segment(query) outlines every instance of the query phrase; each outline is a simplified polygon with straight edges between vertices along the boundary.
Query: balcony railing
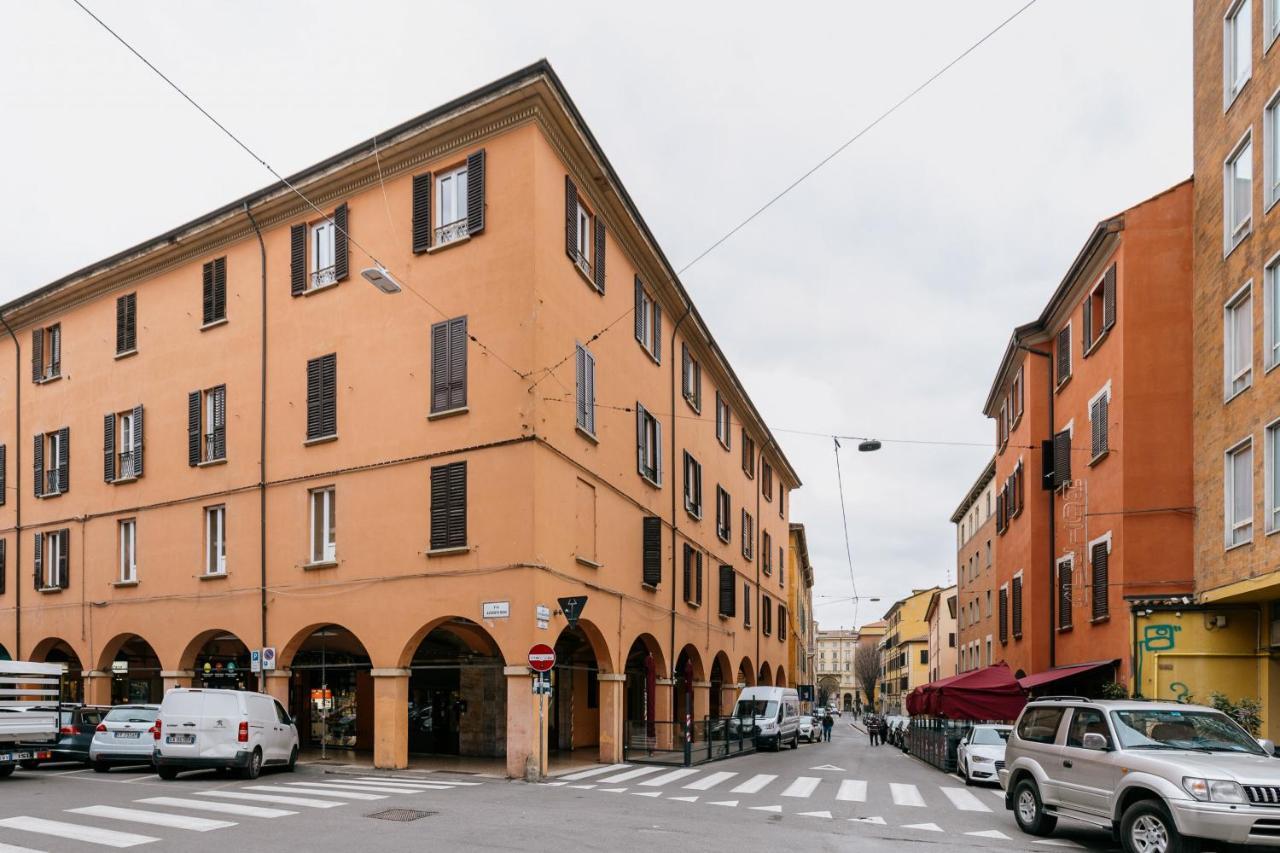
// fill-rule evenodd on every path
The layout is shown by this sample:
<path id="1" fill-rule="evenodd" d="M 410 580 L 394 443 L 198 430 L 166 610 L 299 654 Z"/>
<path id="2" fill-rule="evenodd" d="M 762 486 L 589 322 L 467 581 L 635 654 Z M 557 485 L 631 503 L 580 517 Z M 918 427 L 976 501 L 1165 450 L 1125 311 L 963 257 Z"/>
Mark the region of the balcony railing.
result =
<path id="1" fill-rule="evenodd" d="M 118 479 L 132 479 L 136 477 L 136 473 L 134 463 L 134 454 L 130 451 L 119 453 L 116 477 Z"/>
<path id="2" fill-rule="evenodd" d="M 221 428 L 212 432 L 204 434 L 204 444 L 203 461 L 208 462 L 222 460 L 225 456 L 225 432 Z"/>
<path id="3" fill-rule="evenodd" d="M 310 288 L 314 289 L 337 282 L 335 265 L 324 268 L 310 273 Z"/>
<path id="4" fill-rule="evenodd" d="M 434 235 L 436 246 L 442 246 L 463 238 L 468 236 L 468 221 L 464 218 L 435 228 Z"/>
<path id="5" fill-rule="evenodd" d="M 58 470 L 54 469 L 45 472 L 46 482 L 45 494 L 57 494 L 61 493 L 59 474 Z"/>
<path id="6" fill-rule="evenodd" d="M 53 361 L 43 367 L 43 374 L 42 378 L 46 380 L 51 379 L 60 375 L 60 361 Z"/>
<path id="7" fill-rule="evenodd" d="M 581 271 L 588 279 L 592 279 L 592 266 L 589 260 L 580 252 L 578 252 L 575 261 L 578 267 Z"/>

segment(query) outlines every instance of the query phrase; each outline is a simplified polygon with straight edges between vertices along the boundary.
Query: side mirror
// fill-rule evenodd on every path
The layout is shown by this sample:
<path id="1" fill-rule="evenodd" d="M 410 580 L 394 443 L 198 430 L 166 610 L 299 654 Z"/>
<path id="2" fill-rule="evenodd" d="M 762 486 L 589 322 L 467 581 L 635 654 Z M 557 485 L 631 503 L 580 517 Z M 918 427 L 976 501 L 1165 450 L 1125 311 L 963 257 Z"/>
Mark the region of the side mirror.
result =
<path id="1" fill-rule="evenodd" d="M 1083 749 L 1098 751 L 1107 751 L 1108 747 L 1107 738 L 1101 734 L 1095 733 L 1088 733 L 1084 735 L 1082 743 Z"/>
<path id="2" fill-rule="evenodd" d="M 1259 744 L 1268 755 L 1274 756 L 1276 748 L 1274 742 L 1268 739 L 1259 739 Z"/>

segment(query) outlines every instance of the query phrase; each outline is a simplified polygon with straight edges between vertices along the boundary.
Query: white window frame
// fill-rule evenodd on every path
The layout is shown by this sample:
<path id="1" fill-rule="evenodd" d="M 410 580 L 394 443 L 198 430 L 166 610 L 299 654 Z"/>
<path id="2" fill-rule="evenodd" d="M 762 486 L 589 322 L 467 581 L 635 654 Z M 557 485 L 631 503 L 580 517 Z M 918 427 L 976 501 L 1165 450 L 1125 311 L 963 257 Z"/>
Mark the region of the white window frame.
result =
<path id="1" fill-rule="evenodd" d="M 46 497 L 61 494 L 63 490 L 63 484 L 60 476 L 59 467 L 60 433 L 56 430 L 45 434 L 45 448 L 44 453 L 45 471 L 43 472 L 44 480 L 42 484 L 42 496 Z M 49 489 L 49 483 L 51 473 L 58 484 L 56 489 Z"/>
<path id="2" fill-rule="evenodd" d="M 1280 365 L 1280 251 L 1267 260 L 1264 270 L 1263 367 L 1264 375 Z"/>
<path id="3" fill-rule="evenodd" d="M 435 246 L 445 245 L 467 236 L 467 213 L 468 197 L 467 168 L 465 163 L 459 167 L 439 173 L 435 178 L 436 201 L 435 220 Z M 446 200 L 453 205 L 452 216 L 446 219 Z"/>
<path id="4" fill-rule="evenodd" d="M 1280 32 L 1280 0 L 1263 0 L 1264 18 L 1263 43 L 1263 54 L 1267 53 Z"/>
<path id="5" fill-rule="evenodd" d="M 1250 544 L 1253 540 L 1253 449 L 1253 439 L 1250 435 L 1226 450 L 1224 457 L 1224 548 L 1228 550 Z M 1234 515 L 1234 501 L 1235 485 L 1233 472 L 1235 456 L 1247 451 L 1250 455 L 1249 474 L 1249 514 L 1247 519 L 1237 519 Z M 1244 530 L 1246 538 L 1236 539 L 1236 532 Z"/>
<path id="6" fill-rule="evenodd" d="M 1269 535 L 1280 532 L 1280 417 L 1264 426 L 1264 462 L 1265 502 L 1264 506 L 1265 522 L 1265 533 Z"/>
<path id="7" fill-rule="evenodd" d="M 309 490 L 309 522 L 308 532 L 310 559 L 311 565 L 332 563 L 336 562 L 336 526 L 334 521 L 336 506 L 336 490 L 333 485 Z M 323 542 L 317 540 L 317 513 L 320 517 Z"/>
<path id="8" fill-rule="evenodd" d="M 1090 430 L 1089 434 L 1091 459 L 1089 465 L 1111 453 L 1109 426 L 1110 405 L 1112 401 L 1112 385 L 1110 379 L 1088 401 L 1087 410 L 1090 422 Z M 1095 403 L 1104 397 L 1108 402 L 1108 422 L 1106 426 L 1107 436 L 1106 448 L 1101 452 L 1095 455 L 1092 446 L 1092 427 Z M 1069 427 L 1073 430 L 1073 419 Z"/>
<path id="9" fill-rule="evenodd" d="M 61 588 L 59 569 L 61 561 L 62 545 L 62 537 L 58 531 L 43 533 L 42 547 L 44 551 L 42 570 L 42 589 L 49 590 Z"/>
<path id="10" fill-rule="evenodd" d="M 1224 257 L 1228 255 L 1252 232 L 1252 201 L 1254 181 L 1252 155 L 1252 128 L 1249 127 L 1223 162 L 1223 201 Z M 1235 164 L 1243 158 L 1247 161 L 1250 169 L 1249 190 L 1249 213 L 1240 223 L 1233 222 L 1235 207 L 1236 182 L 1233 174 Z"/>
<path id="11" fill-rule="evenodd" d="M 716 437 L 723 448 L 729 451 L 731 439 L 731 407 L 726 399 L 718 389 L 716 395 Z"/>
<path id="12" fill-rule="evenodd" d="M 1264 109 L 1263 123 L 1264 159 L 1263 165 L 1264 215 L 1280 198 L 1280 168 L 1276 160 L 1280 155 L 1280 148 L 1277 131 L 1280 130 L 1280 88 L 1271 95 Z M 1266 0 L 1269 4 L 1275 0 Z"/>
<path id="13" fill-rule="evenodd" d="M 205 525 L 204 563 L 203 572 L 205 576 L 218 577 L 226 574 L 226 505 L 204 507 Z"/>
<path id="14" fill-rule="evenodd" d="M 656 486 L 661 488 L 661 434 L 660 423 L 655 415 L 641 404 L 637 403 L 638 408 L 643 412 L 644 417 L 643 426 L 643 433 L 640 437 L 641 457 L 638 461 L 640 466 L 640 474 L 644 480 Z"/>
<path id="15" fill-rule="evenodd" d="M 309 289 L 314 289 L 331 284 L 336 283 L 336 262 L 337 228 L 336 223 L 329 218 L 325 218 L 310 225 L 308 229 L 308 255 L 309 275 L 308 279 Z"/>
<path id="16" fill-rule="evenodd" d="M 684 453 L 683 473 L 684 477 L 683 489 L 685 510 L 693 517 L 700 520 L 702 516 L 702 465 L 687 449 Z"/>
<path id="17" fill-rule="evenodd" d="M 1251 0 L 1236 0 L 1227 10 L 1223 19 L 1223 58 L 1224 112 L 1230 107 L 1251 78 L 1252 72 L 1252 7 Z M 1249 46 L 1248 67 L 1243 69 L 1235 67 L 1238 40 Z M 1236 21 L 1244 23 L 1244 33 L 1237 32 Z"/>
<path id="18" fill-rule="evenodd" d="M 138 582 L 137 564 L 136 519 L 131 518 L 118 521 L 119 559 L 119 569 L 118 582 L 122 584 L 130 584 Z"/>
<path id="19" fill-rule="evenodd" d="M 575 248 L 578 256 L 577 261 L 580 268 L 590 279 L 592 267 L 592 252 L 594 233 L 593 222 L 594 218 L 579 196 L 577 200 L 576 222 L 577 226 L 577 244 Z"/>
<path id="20" fill-rule="evenodd" d="M 592 439 L 596 439 L 596 398 L 595 394 L 596 382 L 595 371 L 596 363 L 594 355 L 581 343 L 576 343 L 575 357 L 577 369 L 575 373 L 575 384 L 579 375 L 583 378 L 584 387 L 575 389 L 575 428 Z M 585 408 L 578 408 L 577 395 L 581 395 L 585 404 Z"/>
<path id="21" fill-rule="evenodd" d="M 1250 388 L 1253 383 L 1253 352 L 1252 348 L 1253 330 L 1253 298 L 1252 291 L 1253 281 L 1249 280 L 1224 303 L 1223 316 L 1223 354 L 1224 402 L 1229 401 Z M 1247 364 L 1241 368 L 1233 363 L 1237 340 L 1235 336 L 1236 328 L 1236 312 L 1241 311 L 1244 302 L 1248 302 L 1248 313 L 1246 326 L 1248 338 L 1245 349 L 1248 354 Z"/>
<path id="22" fill-rule="evenodd" d="M 654 358 L 656 325 L 654 321 L 654 309 L 655 301 L 644 287 L 639 287 L 641 301 L 640 307 L 641 313 L 642 336 L 639 342 L 644 350 Z"/>
<path id="23" fill-rule="evenodd" d="M 115 477 L 116 481 L 136 479 L 136 459 L 132 459 L 134 431 L 134 412 L 130 411 L 118 413 L 115 432 L 116 442 L 116 466 Z M 133 471 L 126 475 L 124 462 L 126 454 L 129 455 Z"/>

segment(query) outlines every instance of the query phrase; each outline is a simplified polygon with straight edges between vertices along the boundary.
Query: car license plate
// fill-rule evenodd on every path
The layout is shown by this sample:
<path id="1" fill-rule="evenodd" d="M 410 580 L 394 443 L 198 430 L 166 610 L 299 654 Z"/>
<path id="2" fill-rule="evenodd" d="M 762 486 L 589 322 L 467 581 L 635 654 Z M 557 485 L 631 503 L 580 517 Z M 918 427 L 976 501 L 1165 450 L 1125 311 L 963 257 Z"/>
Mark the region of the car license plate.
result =
<path id="1" fill-rule="evenodd" d="M 171 734 L 167 736 L 167 742 L 171 744 L 191 744 L 195 743 L 195 735 L 187 734 Z"/>
<path id="2" fill-rule="evenodd" d="M 115 738 L 138 739 L 140 738 L 140 732 L 120 731 L 115 733 Z"/>
<path id="3" fill-rule="evenodd" d="M 14 762 L 33 759 L 45 760 L 52 757 L 52 753 L 47 751 L 39 751 L 37 752 L 20 752 L 0 754 L 0 758 L 2 758 L 6 761 L 10 761 Z"/>

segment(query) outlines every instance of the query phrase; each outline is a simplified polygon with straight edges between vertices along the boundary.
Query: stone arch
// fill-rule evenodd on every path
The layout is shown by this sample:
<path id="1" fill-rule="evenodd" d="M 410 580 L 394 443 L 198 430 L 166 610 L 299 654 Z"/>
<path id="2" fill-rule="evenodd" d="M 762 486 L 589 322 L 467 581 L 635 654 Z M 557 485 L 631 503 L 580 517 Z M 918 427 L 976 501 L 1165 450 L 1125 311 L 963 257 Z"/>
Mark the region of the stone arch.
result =
<path id="1" fill-rule="evenodd" d="M 494 654 L 506 661 L 500 645 L 485 627 L 469 619 L 452 615 L 444 615 L 426 623 L 411 635 L 402 648 L 396 664 L 399 668 L 409 667 L 427 637 L 438 630 L 444 630 L 457 638 L 473 651 Z"/>
<path id="2" fill-rule="evenodd" d="M 779 665 L 776 671 L 775 680 L 775 685 L 782 687 L 787 687 L 789 686 L 787 682 L 785 669 L 783 666 Z"/>
<path id="3" fill-rule="evenodd" d="M 757 683 L 761 686 L 773 686 L 772 671 L 770 665 L 767 661 L 761 664 L 760 670 Z"/>
<path id="4" fill-rule="evenodd" d="M 631 642 L 623 662 L 625 678 L 624 703 L 624 717 L 627 724 L 643 723 L 642 728 L 649 738 L 653 736 L 655 722 L 667 716 L 670 710 L 669 702 L 662 703 L 664 709 L 659 709 L 657 680 L 669 678 L 669 671 L 659 643 L 651 634 L 641 633 Z M 629 729 L 625 736 L 630 737 Z"/>
<path id="5" fill-rule="evenodd" d="M 33 662 L 66 663 L 66 672 L 63 679 L 62 700 L 66 702 L 84 702 L 84 675 L 83 658 L 75 646 L 59 637 L 45 637 L 32 647 L 30 658 Z"/>
<path id="6" fill-rule="evenodd" d="M 138 633 L 121 633 L 110 639 L 103 647 L 94 669 L 110 676 L 110 704 L 137 703 L 159 703 L 163 697 L 164 686 L 161 674 L 164 667 L 153 645 Z M 91 697 L 97 702 L 105 698 L 105 692 L 100 696 Z"/>
<path id="7" fill-rule="evenodd" d="M 740 662 L 737 672 L 737 683 L 747 686 L 755 686 L 757 683 L 757 674 L 754 665 L 749 656 L 744 656 Z"/>
<path id="8" fill-rule="evenodd" d="M 2 644 L 0 644 L 0 661 L 8 661 L 12 659 L 10 654 L 6 647 Z"/>
<path id="9" fill-rule="evenodd" d="M 340 623 L 320 622 L 306 626 L 293 635 L 278 656 L 277 668 L 290 670 L 288 707 L 296 720 L 305 745 L 341 749 L 370 750 L 374 744 L 374 693 L 371 662 L 365 641 Z"/>
<path id="10" fill-rule="evenodd" d="M 705 683 L 706 677 L 700 653 L 694 644 L 687 644 L 679 651 L 673 671 L 672 684 L 672 719 L 677 722 L 683 722 L 687 716 L 696 720 L 705 714 L 694 694 L 707 688 L 697 686 Z"/>
<path id="11" fill-rule="evenodd" d="M 185 646 L 178 661 L 177 671 L 189 674 L 194 687 L 223 687 L 257 691 L 259 676 L 251 671 L 251 660 L 248 646 L 235 632 L 222 629 L 210 629 L 196 634 Z"/>
<path id="12" fill-rule="evenodd" d="M 575 750 L 595 751 L 605 758 L 613 755 L 608 751 L 616 741 L 616 713 L 611 717 L 602 703 L 600 675 L 613 673 L 612 655 L 605 637 L 598 627 L 589 620 L 579 619 L 575 625 L 562 627 L 554 642 L 556 662 L 551 674 L 553 689 L 549 705 L 550 721 L 548 735 L 549 749 L 554 753 L 550 758 L 552 766 L 569 758 L 569 753 Z"/>
<path id="13" fill-rule="evenodd" d="M 710 685 L 709 715 L 713 717 L 728 716 L 737 696 L 736 680 L 733 668 L 726 653 L 721 649 L 714 657 L 708 675 Z"/>
<path id="14" fill-rule="evenodd" d="M 820 678 L 817 685 L 818 691 L 817 702 L 819 706 L 826 707 L 831 703 L 836 701 L 840 694 L 840 687 L 839 680 L 834 676 L 828 675 Z"/>

